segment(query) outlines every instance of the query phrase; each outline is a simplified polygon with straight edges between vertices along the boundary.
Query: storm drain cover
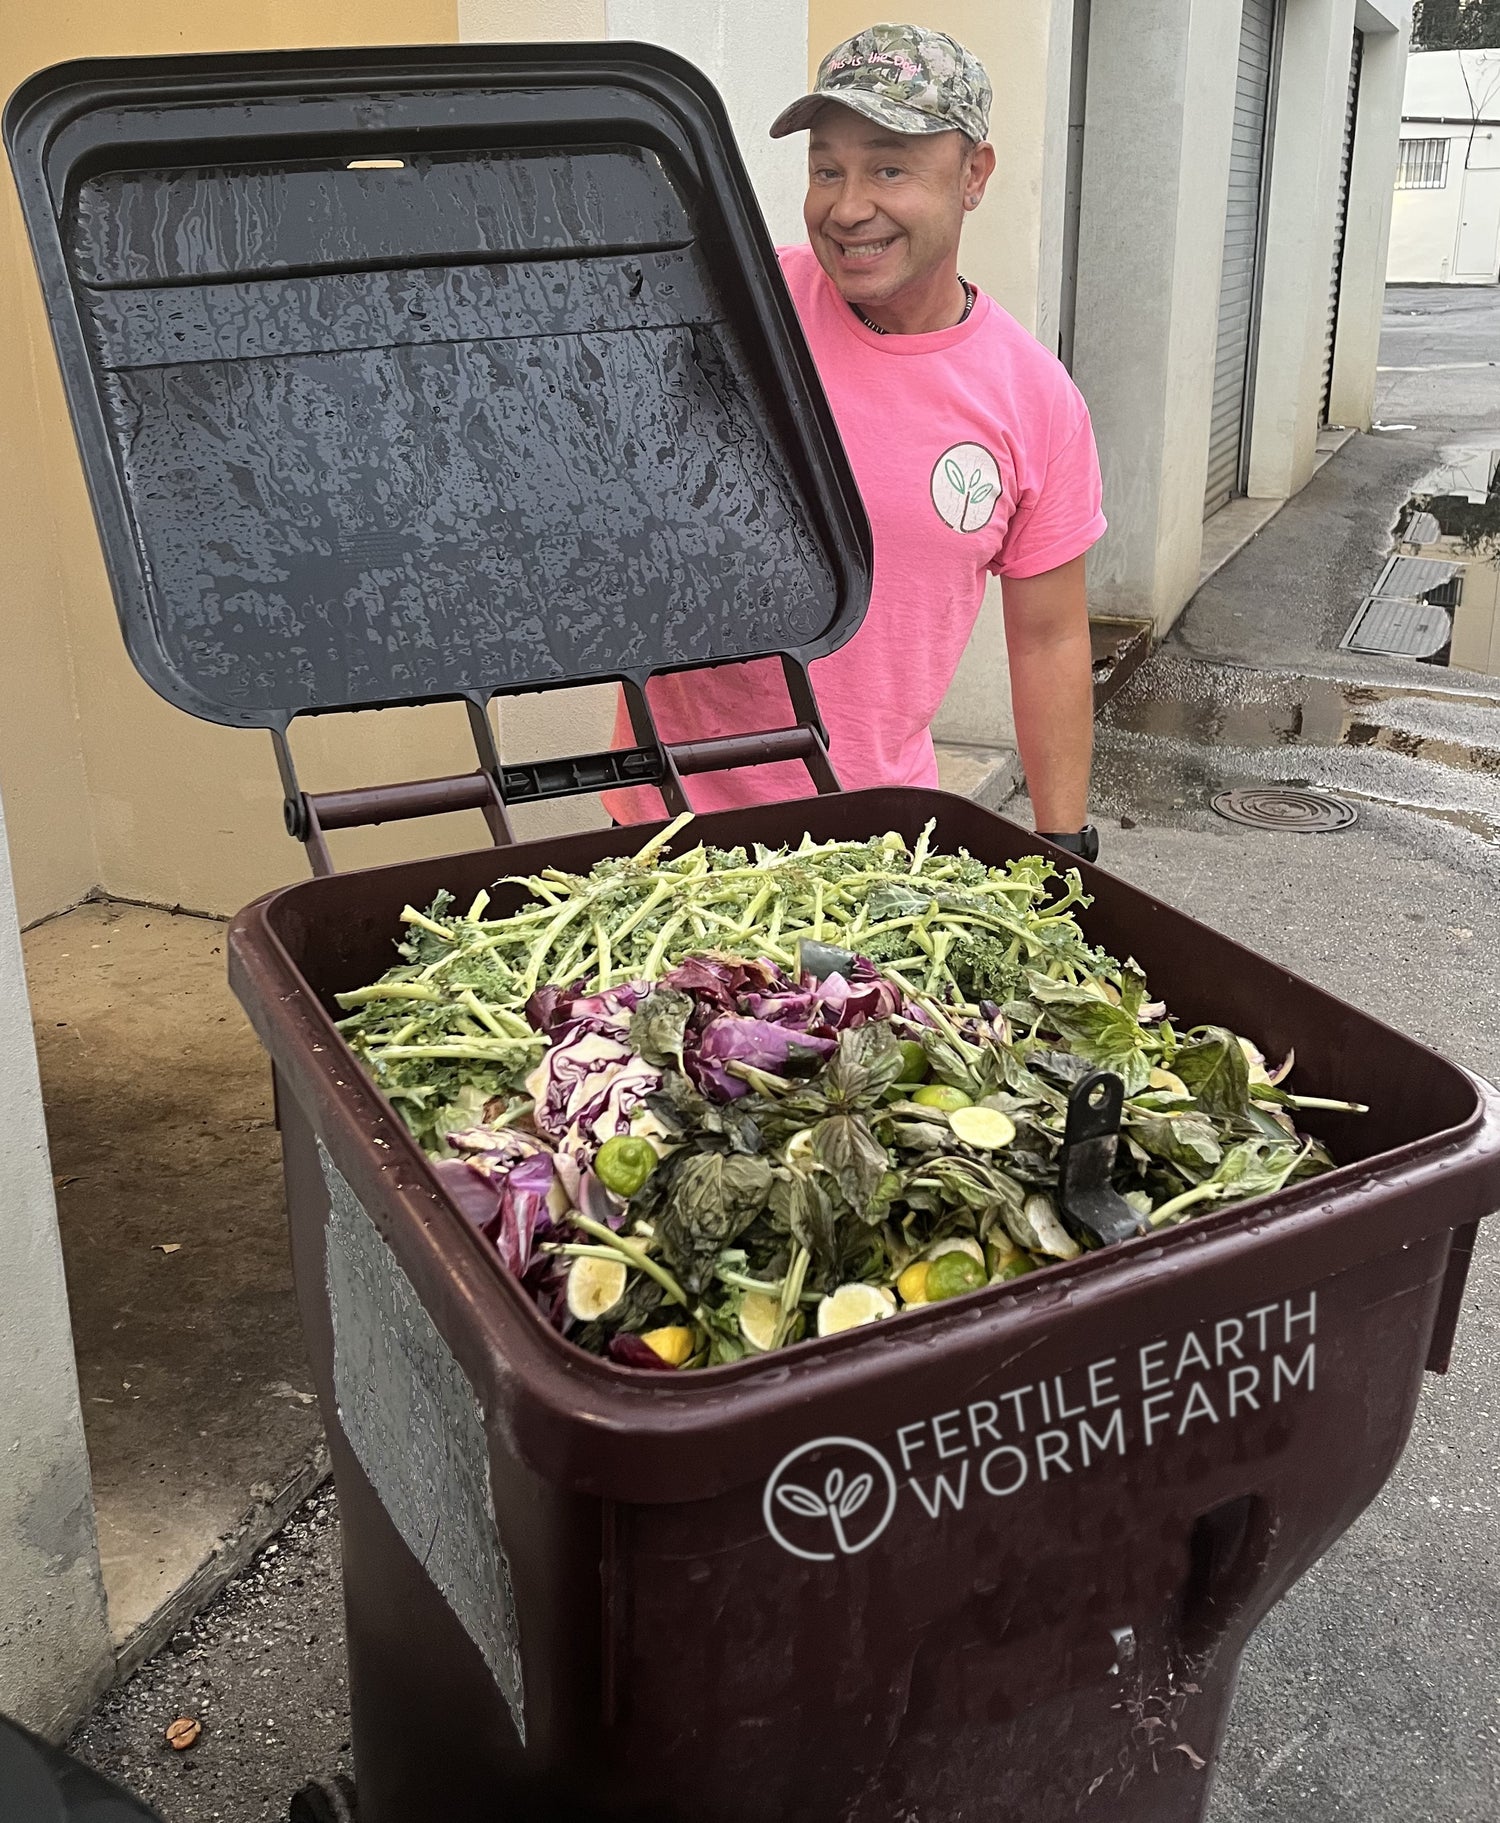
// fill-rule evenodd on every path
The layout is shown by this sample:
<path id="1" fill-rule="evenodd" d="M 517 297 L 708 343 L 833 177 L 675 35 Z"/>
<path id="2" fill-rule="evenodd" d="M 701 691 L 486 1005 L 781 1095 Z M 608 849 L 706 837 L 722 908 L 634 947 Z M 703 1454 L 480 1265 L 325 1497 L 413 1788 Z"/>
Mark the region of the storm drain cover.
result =
<path id="1" fill-rule="evenodd" d="M 1240 787 L 1217 794 L 1212 798 L 1212 808 L 1225 819 L 1259 828 L 1286 833 L 1324 833 L 1343 829 L 1357 821 L 1357 812 L 1350 803 L 1331 794 L 1288 786 Z"/>

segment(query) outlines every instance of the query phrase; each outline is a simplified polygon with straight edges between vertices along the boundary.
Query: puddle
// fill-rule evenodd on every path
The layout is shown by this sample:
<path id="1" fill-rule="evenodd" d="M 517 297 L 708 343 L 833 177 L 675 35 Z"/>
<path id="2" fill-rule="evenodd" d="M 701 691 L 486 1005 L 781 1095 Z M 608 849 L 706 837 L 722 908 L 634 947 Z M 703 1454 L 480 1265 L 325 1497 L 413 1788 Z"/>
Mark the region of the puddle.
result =
<path id="1" fill-rule="evenodd" d="M 1215 668 L 1159 655 L 1105 711 L 1099 726 L 1101 760 L 1095 772 L 1100 811 L 1176 824 L 1203 818 L 1212 795 L 1228 787 L 1274 784 L 1324 791 L 1421 815 L 1491 843 L 1500 843 L 1500 702 L 1477 696 Z"/>
<path id="2" fill-rule="evenodd" d="M 1393 527 L 1394 555 L 1344 637 L 1346 647 L 1500 677 L 1500 451 L 1489 445 L 1454 445 L 1441 450 L 1438 462 L 1416 482 Z"/>

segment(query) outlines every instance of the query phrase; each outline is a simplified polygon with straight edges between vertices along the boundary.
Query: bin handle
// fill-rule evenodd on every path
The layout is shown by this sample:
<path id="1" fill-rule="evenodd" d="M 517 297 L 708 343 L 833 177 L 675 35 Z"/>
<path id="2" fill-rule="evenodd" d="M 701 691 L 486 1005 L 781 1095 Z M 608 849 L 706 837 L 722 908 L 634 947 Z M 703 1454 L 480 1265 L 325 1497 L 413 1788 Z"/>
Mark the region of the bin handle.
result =
<path id="1" fill-rule="evenodd" d="M 1070 1092 L 1063 1145 L 1059 1165 L 1059 1203 L 1066 1222 L 1076 1232 L 1101 1245 L 1110 1245 L 1144 1233 L 1148 1223 L 1113 1189 L 1112 1174 L 1117 1152 L 1124 1097 L 1123 1080 L 1111 1071 L 1096 1071 L 1081 1079 Z"/>
<path id="2" fill-rule="evenodd" d="M 284 817 L 288 833 L 304 844 L 314 876 L 328 876 L 336 870 L 325 838 L 328 831 L 476 809 L 482 813 L 497 848 L 516 840 L 507 810 L 512 806 L 641 786 L 656 786 L 671 816 L 692 811 L 681 781 L 684 776 L 790 761 L 802 762 L 818 795 L 836 794 L 841 788 L 829 758 L 826 734 L 804 664 L 787 653 L 780 656 L 796 722 L 789 727 L 670 745 L 660 738 L 647 699 L 645 677 L 620 680 L 637 745 L 633 748 L 519 764 L 503 762 L 483 694 L 464 698 L 479 765 L 472 773 L 319 793 L 304 792 L 298 780 L 288 740 L 289 721 L 271 729 L 284 796 Z"/>

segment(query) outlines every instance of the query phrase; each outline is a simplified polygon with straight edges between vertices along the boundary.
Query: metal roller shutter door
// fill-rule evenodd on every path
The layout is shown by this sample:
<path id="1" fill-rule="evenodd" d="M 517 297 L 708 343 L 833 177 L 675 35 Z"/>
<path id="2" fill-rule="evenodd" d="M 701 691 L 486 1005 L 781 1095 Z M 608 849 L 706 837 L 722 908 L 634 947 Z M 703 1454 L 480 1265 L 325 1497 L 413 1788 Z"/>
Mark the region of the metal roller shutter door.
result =
<path id="1" fill-rule="evenodd" d="M 1343 266 L 1343 260 L 1363 48 L 1363 34 L 1357 29 L 1354 34 L 1340 170 L 1331 283 L 1325 342 L 1321 422 L 1328 423 Z"/>
<path id="2" fill-rule="evenodd" d="M 1242 447 L 1247 408 L 1252 333 L 1256 313 L 1262 201 L 1277 32 L 1277 0 L 1243 0 L 1223 261 L 1204 516 L 1219 509 L 1240 488 Z"/>

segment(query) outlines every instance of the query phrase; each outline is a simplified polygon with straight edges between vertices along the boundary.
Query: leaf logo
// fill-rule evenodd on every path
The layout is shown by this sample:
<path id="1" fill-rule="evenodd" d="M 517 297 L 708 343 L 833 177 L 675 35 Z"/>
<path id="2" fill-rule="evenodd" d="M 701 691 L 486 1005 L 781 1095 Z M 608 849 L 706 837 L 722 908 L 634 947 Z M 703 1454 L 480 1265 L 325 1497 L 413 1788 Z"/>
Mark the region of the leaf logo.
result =
<path id="1" fill-rule="evenodd" d="M 944 522 L 957 531 L 967 533 L 979 531 L 989 523 L 1004 493 L 998 463 L 990 451 L 978 444 L 966 443 L 952 447 L 939 458 L 931 477 L 931 494 L 934 506 Z"/>
<path id="2" fill-rule="evenodd" d="M 805 1444 L 784 1458 L 767 1482 L 762 1506 L 768 1530 L 778 1544 L 791 1554 L 812 1561 L 827 1562 L 865 1550 L 883 1534 L 895 1510 L 897 1479 L 883 1455 L 858 1439 L 831 1437 Z"/>

